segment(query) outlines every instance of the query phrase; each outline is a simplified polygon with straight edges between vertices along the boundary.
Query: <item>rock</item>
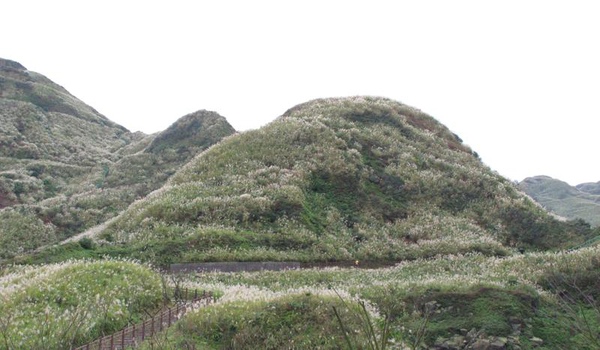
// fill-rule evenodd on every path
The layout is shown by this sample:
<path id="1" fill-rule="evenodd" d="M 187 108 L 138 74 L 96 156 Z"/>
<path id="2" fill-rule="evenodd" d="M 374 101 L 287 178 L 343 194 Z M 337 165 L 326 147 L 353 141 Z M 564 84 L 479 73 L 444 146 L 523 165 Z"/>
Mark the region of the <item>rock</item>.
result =
<path id="1" fill-rule="evenodd" d="M 512 324 L 523 324 L 523 320 L 521 320 L 521 318 L 513 316 L 512 316 L 510 317 L 509 318 L 509 322 Z"/>
<path id="2" fill-rule="evenodd" d="M 465 337 L 458 335 L 456 335 L 449 339 L 439 338 L 438 338 L 435 343 L 434 345 L 434 349 L 439 350 L 458 350 L 463 349 L 466 342 Z"/>
<path id="3" fill-rule="evenodd" d="M 489 350 L 491 345 L 490 340 L 486 339 L 477 339 L 472 345 L 472 349 L 475 350 Z"/>
<path id="4" fill-rule="evenodd" d="M 446 339 L 442 338 L 438 338 L 434 344 L 433 349 L 438 350 L 450 350 L 450 348 Z"/>
<path id="5" fill-rule="evenodd" d="M 508 337 L 508 339 L 509 343 L 514 344 L 520 344 L 520 340 L 518 336 L 514 335 L 512 335 Z"/>
<path id="6" fill-rule="evenodd" d="M 470 339 L 474 339 L 478 337 L 479 336 L 479 332 L 474 328 L 467 333 L 467 338 Z"/>
<path id="7" fill-rule="evenodd" d="M 435 301 L 430 301 L 424 304 L 424 310 L 426 314 L 430 314 L 437 310 L 438 306 L 438 305 L 437 301 L 433 300 Z"/>
<path id="8" fill-rule="evenodd" d="M 491 343 L 489 349 L 492 350 L 505 350 L 507 345 L 508 339 L 504 337 L 498 337 L 492 342 Z"/>
<path id="9" fill-rule="evenodd" d="M 517 335 L 520 335 L 522 331 L 524 323 L 520 318 L 516 317 L 510 317 L 509 320 L 513 333 Z"/>
<path id="10" fill-rule="evenodd" d="M 531 337 L 530 340 L 532 344 L 533 347 L 536 348 L 542 345 L 543 344 L 543 340 L 541 338 L 535 337 Z"/>
<path id="11" fill-rule="evenodd" d="M 511 325 L 512 329 L 512 332 L 513 330 L 512 334 L 517 335 L 517 336 L 521 334 L 521 326 L 517 324 L 513 324 Z"/>

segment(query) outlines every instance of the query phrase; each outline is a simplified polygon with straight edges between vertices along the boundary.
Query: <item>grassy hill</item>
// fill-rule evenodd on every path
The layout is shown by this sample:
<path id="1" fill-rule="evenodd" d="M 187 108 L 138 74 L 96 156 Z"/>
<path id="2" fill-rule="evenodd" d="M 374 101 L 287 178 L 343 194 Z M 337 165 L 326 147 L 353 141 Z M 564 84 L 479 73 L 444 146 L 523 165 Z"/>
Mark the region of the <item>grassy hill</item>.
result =
<path id="1" fill-rule="evenodd" d="M 42 75 L 28 70 L 17 62 L 0 59 L 0 260 L 31 251 L 41 246 L 61 241 L 116 216 L 131 203 L 163 185 L 169 176 L 198 153 L 235 131 L 224 118 L 213 112 L 200 111 L 183 117 L 162 133 L 147 135 L 139 132 L 133 133 L 114 123 Z"/>
<path id="2" fill-rule="evenodd" d="M 113 246 L 144 246 L 148 255 L 163 263 L 183 261 L 240 261 L 257 260 L 341 261 L 346 260 L 395 261 L 449 254 L 480 252 L 489 255 L 507 255 L 511 248 L 545 249 L 571 245 L 582 240 L 586 232 L 557 221 L 523 195 L 513 184 L 492 171 L 452 132 L 425 113 L 397 102 L 381 98 L 356 97 L 350 98 L 315 100 L 295 107 L 267 126 L 227 138 L 195 158 L 173 176 L 166 186 L 130 207 L 127 212 L 97 237 Z"/>
<path id="3" fill-rule="evenodd" d="M 346 348 L 445 349 L 599 349 L 600 272 L 599 245 L 563 251 L 600 232 L 579 221 L 559 222 L 511 183 L 486 167 L 462 140 L 426 113 L 385 98 L 358 97 L 314 100 L 293 108 L 262 129 L 236 134 L 224 118 L 213 112 L 201 111 L 185 116 L 157 135 L 133 134 L 109 122 L 50 81 L 12 61 L 0 60 L 0 111 L 5 145 L 0 162 L 0 257 L 17 264 L 0 264 L 0 349 L 63 349 L 77 346 L 153 315 L 174 291 L 186 288 L 212 291 L 219 298 L 215 304 L 189 312 L 171 328 L 141 343 L 141 349 L 335 349 Z M 317 267 L 300 270 L 170 275 L 137 260 L 164 267 L 172 262 L 298 260 L 322 266 L 324 262 L 352 263 L 353 267 Z M 107 225 L 89 239 L 52 245 L 97 224 Z M 19 127 L 17 110 L 32 111 L 36 116 Z M 22 88 L 22 84 L 41 84 L 46 94 L 37 97 L 40 87 Z M 53 145 L 43 138 L 64 138 Z M 102 140 L 86 133 L 105 133 Z M 585 191 L 594 192 L 594 184 L 586 184 Z M 79 130 L 65 120 L 77 121 Z"/>
<path id="4" fill-rule="evenodd" d="M 599 182 L 593 183 L 585 183 L 574 186 L 581 191 L 587 193 L 594 195 L 600 195 L 600 180 Z"/>
<path id="5" fill-rule="evenodd" d="M 0 59 L 0 162 L 2 174 L 0 178 L 0 208 L 16 204 L 33 203 L 53 196 L 69 185 L 73 180 L 86 175 L 102 160 L 116 160 L 114 154 L 117 150 L 135 141 L 135 137 L 124 128 L 110 121 L 92 108 L 77 99 L 60 86 L 40 74 L 28 70 L 16 62 Z"/>
<path id="6" fill-rule="evenodd" d="M 600 194 L 598 183 L 591 183 L 581 184 L 573 187 L 565 182 L 546 176 L 536 176 L 524 179 L 519 185 L 521 189 L 548 210 L 558 215 L 571 220 L 580 219 L 584 220 L 595 227 L 600 226 Z"/>

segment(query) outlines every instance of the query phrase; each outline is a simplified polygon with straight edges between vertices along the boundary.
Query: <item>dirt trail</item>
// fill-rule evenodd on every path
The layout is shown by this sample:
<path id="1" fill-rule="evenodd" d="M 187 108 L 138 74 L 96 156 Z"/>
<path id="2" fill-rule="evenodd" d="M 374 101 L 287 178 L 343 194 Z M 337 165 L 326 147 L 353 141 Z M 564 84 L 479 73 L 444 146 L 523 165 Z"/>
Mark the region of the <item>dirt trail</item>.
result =
<path id="1" fill-rule="evenodd" d="M 120 217 L 121 217 L 122 213 L 121 213 L 116 216 L 96 226 L 90 228 L 85 231 L 62 241 L 58 244 L 63 244 L 71 242 L 80 240 L 81 238 L 88 237 L 93 237 L 104 230 L 106 227 L 115 221 Z"/>

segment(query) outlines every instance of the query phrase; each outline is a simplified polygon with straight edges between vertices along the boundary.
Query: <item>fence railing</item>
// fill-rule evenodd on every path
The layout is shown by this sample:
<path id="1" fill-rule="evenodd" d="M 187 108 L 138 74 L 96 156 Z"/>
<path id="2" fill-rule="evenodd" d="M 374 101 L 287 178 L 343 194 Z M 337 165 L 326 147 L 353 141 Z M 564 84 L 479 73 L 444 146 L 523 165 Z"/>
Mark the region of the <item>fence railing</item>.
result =
<path id="1" fill-rule="evenodd" d="M 212 292 L 202 291 L 200 294 L 196 289 L 193 293 L 193 298 L 189 290 L 176 290 L 176 297 L 178 292 L 181 300 L 175 305 L 163 310 L 151 318 L 147 319 L 141 323 L 132 325 L 110 335 L 104 336 L 87 344 L 74 348 L 74 350 L 121 350 L 138 346 L 143 341 L 151 337 L 169 327 L 176 321 L 180 319 L 186 312 L 197 307 L 203 307 L 215 301 Z"/>
<path id="2" fill-rule="evenodd" d="M 589 247 L 595 244 L 600 243 L 600 236 L 596 236 L 583 243 L 569 249 L 569 251 L 571 251 L 583 248 Z"/>

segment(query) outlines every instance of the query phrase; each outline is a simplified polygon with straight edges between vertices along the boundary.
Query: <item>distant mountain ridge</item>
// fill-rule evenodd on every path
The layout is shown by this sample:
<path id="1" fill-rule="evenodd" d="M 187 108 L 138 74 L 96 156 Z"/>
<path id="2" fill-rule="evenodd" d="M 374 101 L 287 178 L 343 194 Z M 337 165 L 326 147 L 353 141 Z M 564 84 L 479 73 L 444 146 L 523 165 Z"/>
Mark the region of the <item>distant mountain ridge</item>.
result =
<path id="1" fill-rule="evenodd" d="M 594 183 L 585 183 L 574 186 L 572 186 L 565 182 L 548 176 L 533 176 L 525 179 L 519 183 L 519 187 L 526 193 L 548 210 L 558 215 L 572 220 L 577 219 L 582 219 L 596 227 L 600 226 L 600 182 Z"/>
<path id="2" fill-rule="evenodd" d="M 593 195 L 600 195 L 600 180 L 599 182 L 593 183 L 585 183 L 574 186 L 579 190 Z"/>

